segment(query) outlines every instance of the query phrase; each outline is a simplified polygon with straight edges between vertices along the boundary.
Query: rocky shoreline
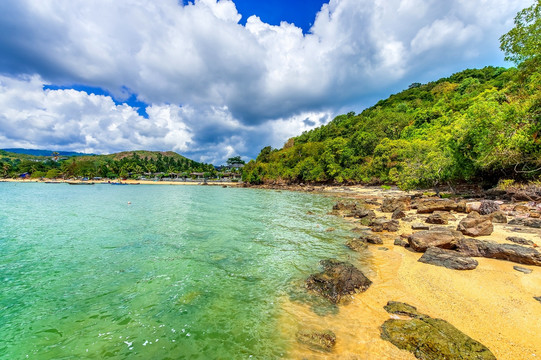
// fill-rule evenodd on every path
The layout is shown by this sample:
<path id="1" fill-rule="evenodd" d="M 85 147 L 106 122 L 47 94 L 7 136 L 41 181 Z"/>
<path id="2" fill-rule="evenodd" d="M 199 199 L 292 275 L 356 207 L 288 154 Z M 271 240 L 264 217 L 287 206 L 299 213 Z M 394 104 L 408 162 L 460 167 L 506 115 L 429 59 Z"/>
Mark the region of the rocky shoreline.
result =
<path id="1" fill-rule="evenodd" d="M 536 284 L 541 285 L 538 268 L 541 264 L 541 254 L 538 247 L 541 242 L 541 205 L 536 202 L 541 200 L 535 193 L 529 192 L 511 194 L 493 191 L 485 192 L 485 197 L 476 192 L 475 197 L 458 196 L 452 199 L 434 197 L 418 192 L 409 194 L 395 190 L 387 191 L 375 188 L 347 187 L 338 188 L 291 186 L 266 186 L 271 189 L 315 192 L 338 196 L 344 199 L 335 204 L 330 214 L 342 217 L 354 225 L 353 231 L 358 234 L 343 243 L 352 250 L 364 254 L 368 251 L 375 259 L 381 254 L 372 250 L 390 250 L 400 253 L 401 258 L 417 256 L 417 263 L 424 267 L 441 267 L 451 283 L 455 274 L 470 273 L 483 266 L 486 261 L 508 262 L 516 264 L 507 271 L 528 276 Z M 410 319 L 391 319 L 379 324 L 381 338 L 421 359 L 495 359 L 497 354 L 499 358 L 519 358 L 497 348 L 492 353 L 480 337 L 475 337 L 478 341 L 472 339 L 466 329 L 459 330 L 453 326 L 453 318 L 434 319 L 427 315 L 416 316 L 401 313 Z M 324 271 L 310 276 L 306 281 L 307 290 L 319 294 L 344 309 L 350 306 L 341 300 L 354 293 L 367 292 L 353 297 L 362 301 L 373 291 L 370 286 L 375 279 L 366 275 L 353 264 L 324 259 L 322 263 Z M 336 352 L 338 358 L 343 357 L 334 345 L 341 342 L 340 336 L 330 328 L 324 330 L 321 334 L 333 334 L 332 341 L 325 342 L 328 346 L 318 348 L 310 347 L 311 351 L 325 351 L 327 355 Z M 529 294 L 532 303 L 536 303 L 541 315 L 541 290 Z M 320 339 L 316 332 L 309 337 Z M 403 301 L 399 297 L 386 301 Z M 435 290 L 430 296 L 439 297 Z M 476 306 L 473 299 L 468 306 Z M 428 304 L 438 309 L 439 304 Z M 426 268 L 427 272 L 440 270 Z M 515 294 L 498 294 L 511 297 Z"/>

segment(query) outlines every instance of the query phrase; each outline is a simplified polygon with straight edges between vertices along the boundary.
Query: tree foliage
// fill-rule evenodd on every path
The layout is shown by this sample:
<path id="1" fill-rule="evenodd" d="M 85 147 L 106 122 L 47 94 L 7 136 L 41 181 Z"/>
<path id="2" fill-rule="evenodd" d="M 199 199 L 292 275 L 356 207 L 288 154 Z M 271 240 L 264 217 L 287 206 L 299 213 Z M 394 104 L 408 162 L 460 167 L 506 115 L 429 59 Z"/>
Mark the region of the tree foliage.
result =
<path id="1" fill-rule="evenodd" d="M 518 63 L 541 55 L 541 0 L 537 0 L 533 5 L 519 12 L 516 16 L 514 20 L 515 27 L 505 34 L 500 38 L 501 48 L 506 55 L 505 59 Z"/>

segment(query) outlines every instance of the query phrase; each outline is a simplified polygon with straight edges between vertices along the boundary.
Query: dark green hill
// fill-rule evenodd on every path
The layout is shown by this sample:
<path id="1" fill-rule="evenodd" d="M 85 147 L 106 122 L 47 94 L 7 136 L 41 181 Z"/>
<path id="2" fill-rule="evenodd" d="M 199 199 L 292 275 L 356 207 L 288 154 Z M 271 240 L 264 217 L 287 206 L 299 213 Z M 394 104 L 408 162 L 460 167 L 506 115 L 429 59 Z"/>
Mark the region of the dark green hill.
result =
<path id="1" fill-rule="evenodd" d="M 527 179 L 538 178 L 541 170 L 541 75 L 539 63 L 533 60 L 525 62 L 517 69 L 488 67 L 478 70 L 467 70 L 428 84 L 413 84 L 407 89 L 384 100 L 356 115 L 352 113 L 338 116 L 328 124 L 290 139 L 280 151 L 265 147 L 256 159 L 245 166 L 244 180 L 253 183 L 281 181 L 289 182 L 366 183 L 393 183 L 405 188 L 429 186 L 455 181 L 477 181 L 494 182 L 501 178 L 514 178 Z"/>

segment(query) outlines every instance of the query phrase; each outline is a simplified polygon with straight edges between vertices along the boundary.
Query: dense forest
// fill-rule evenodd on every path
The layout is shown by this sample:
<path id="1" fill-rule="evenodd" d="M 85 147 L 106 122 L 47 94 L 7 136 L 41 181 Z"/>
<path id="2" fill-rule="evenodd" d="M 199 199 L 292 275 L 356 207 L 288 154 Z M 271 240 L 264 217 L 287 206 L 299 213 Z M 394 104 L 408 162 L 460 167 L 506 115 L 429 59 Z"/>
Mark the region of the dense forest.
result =
<path id="1" fill-rule="evenodd" d="M 47 157 L 11 153 L 4 151 L 0 151 L 0 170 L 2 177 L 17 177 L 24 173 L 28 173 L 33 178 L 84 177 L 127 178 L 131 177 L 135 178 L 141 175 L 163 173 L 159 175 L 166 176 L 173 173 L 182 176 L 188 176 L 192 172 L 206 173 L 209 177 L 216 172 L 213 165 L 199 163 L 173 152 L 130 151 L 107 155 L 78 156 L 63 158 L 54 153 Z"/>
<path id="2" fill-rule="evenodd" d="M 501 46 L 508 60 L 515 61 L 518 67 L 509 69 L 492 67 L 475 70 L 469 69 L 427 84 L 413 83 L 405 90 L 377 103 L 360 114 L 350 113 L 338 116 L 328 124 L 304 133 L 288 140 L 282 149 L 263 148 L 256 160 L 247 164 L 244 170 L 243 180 L 255 184 L 270 182 L 359 183 L 396 184 L 405 189 L 479 180 L 493 184 L 500 179 L 517 179 L 524 180 L 539 179 L 541 171 L 541 6 L 539 0 L 536 5 L 522 11 L 515 19 L 515 28 L 501 38 Z"/>

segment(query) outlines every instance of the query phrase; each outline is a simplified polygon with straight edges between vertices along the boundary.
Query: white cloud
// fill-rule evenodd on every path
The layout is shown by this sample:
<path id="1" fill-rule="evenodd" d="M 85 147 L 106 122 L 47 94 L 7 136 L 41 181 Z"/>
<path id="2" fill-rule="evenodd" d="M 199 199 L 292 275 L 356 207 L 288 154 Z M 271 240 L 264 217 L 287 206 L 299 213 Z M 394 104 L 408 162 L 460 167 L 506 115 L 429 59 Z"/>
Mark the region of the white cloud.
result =
<path id="1" fill-rule="evenodd" d="M 511 27 L 515 12 L 531 4 L 531 0 L 449 0 L 332 0 L 321 8 L 308 35 L 292 24 L 269 25 L 252 15 L 244 27 L 239 22 L 241 18 L 232 0 L 199 0 L 182 7 L 177 0 L 126 0 L 62 1 L 4 0 L 0 4 L 0 72 L 4 74 L 1 95 L 6 106 L 0 110 L 2 125 L 0 140 L 3 144 L 20 144 L 106 151 L 137 148 L 173 149 L 207 159 L 222 159 L 235 151 L 253 156 L 264 145 L 280 143 L 308 127 L 307 114 L 335 114 L 346 107 L 358 111 L 375 99 L 397 91 L 414 81 L 428 81 L 468 67 L 502 63 L 503 57 L 498 50 L 498 37 Z M 68 90 L 43 92 L 38 88 L 42 82 L 60 85 L 82 84 L 106 89 L 118 99 L 125 99 L 134 94 L 149 104 L 149 119 L 144 119 L 128 106 L 116 105 L 112 99 Z M 31 76 L 22 82 L 18 77 Z"/>

